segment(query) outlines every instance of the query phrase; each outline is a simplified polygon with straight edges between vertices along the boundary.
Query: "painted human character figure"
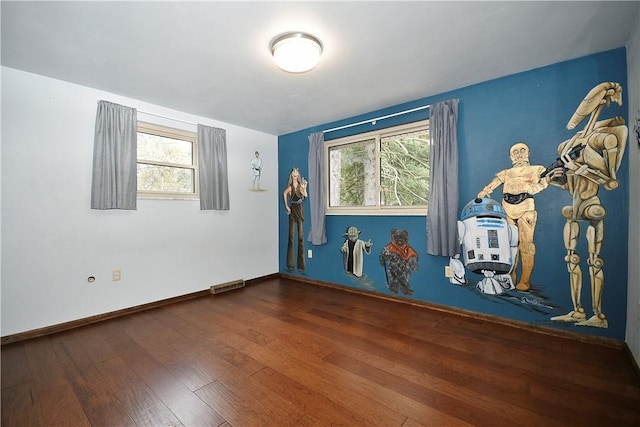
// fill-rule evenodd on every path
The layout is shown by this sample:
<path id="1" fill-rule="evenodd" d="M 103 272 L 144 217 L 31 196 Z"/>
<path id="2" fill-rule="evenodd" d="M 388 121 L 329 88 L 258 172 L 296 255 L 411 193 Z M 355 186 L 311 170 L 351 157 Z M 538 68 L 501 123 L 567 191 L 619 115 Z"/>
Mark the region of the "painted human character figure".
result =
<path id="1" fill-rule="evenodd" d="M 409 236 L 406 230 L 393 229 L 391 232 L 391 242 L 384 247 L 380 254 L 379 259 L 380 263 L 385 267 L 386 276 L 388 288 L 395 293 L 401 292 L 406 295 L 412 295 L 414 292 L 410 285 L 410 279 L 411 271 L 418 271 L 418 253 L 408 244 Z"/>
<path id="2" fill-rule="evenodd" d="M 370 254 L 372 243 L 370 239 L 366 242 L 358 238 L 362 231 L 351 225 L 343 235 L 346 239 L 341 248 L 341 251 L 344 255 L 344 267 L 345 271 L 350 273 L 357 277 L 361 277 L 363 273 L 364 258 L 363 254 Z"/>
<path id="3" fill-rule="evenodd" d="M 573 129 L 588 116 L 589 120 L 584 129 L 578 132 L 570 139 L 561 143 L 558 147 L 559 157 L 542 173 L 551 184 L 564 189 L 571 195 L 572 204 L 561 209 L 561 213 L 566 219 L 563 235 L 566 252 L 565 260 L 568 269 L 573 310 L 564 315 L 552 317 L 551 320 L 558 322 L 568 322 L 583 326 L 607 328 L 608 322 L 602 310 L 602 297 L 604 285 L 604 261 L 600 256 L 604 241 L 604 221 L 606 211 L 598 194 L 600 186 L 608 190 L 615 190 L 620 185 L 616 175 L 623 157 L 628 136 L 628 129 L 622 116 L 598 121 L 601 110 L 612 102 L 622 105 L 622 88 L 619 83 L 605 82 L 594 87 L 577 108 L 567 125 L 567 129 Z M 586 223 L 586 236 L 588 251 L 587 262 L 590 280 L 593 315 L 587 319 L 585 311 L 581 303 L 582 280 L 581 257 L 577 252 L 580 225 Z"/>
<path id="4" fill-rule="evenodd" d="M 289 217 L 287 256 L 287 269 L 292 272 L 296 265 L 297 260 L 297 267 L 300 272 L 304 272 L 306 266 L 304 252 L 303 224 L 304 220 L 303 207 L 303 202 L 307 195 L 307 181 L 301 176 L 298 168 L 294 167 L 290 173 L 287 186 L 283 193 L 283 198 L 286 211 Z M 294 234 L 297 233 L 297 257 L 294 257 Z"/>
<path id="5" fill-rule="evenodd" d="M 254 152 L 255 157 L 251 161 L 251 165 L 253 173 L 253 190 L 260 190 L 260 181 L 262 166 L 262 160 L 258 151 Z"/>
<path id="6" fill-rule="evenodd" d="M 528 291 L 531 285 L 530 281 L 534 265 L 535 249 L 534 236 L 537 219 L 537 213 L 533 196 L 548 187 L 548 182 L 540 177 L 546 167 L 538 165 L 530 165 L 529 160 L 530 149 L 524 142 L 519 142 L 510 147 L 510 157 L 514 167 L 498 172 L 493 180 L 478 193 L 477 198 L 487 198 L 498 186 L 503 185 L 503 191 L 502 206 L 507 216 L 508 222 L 516 226 L 518 230 L 518 249 L 511 274 L 511 279 L 515 284 L 517 266 L 521 263 L 521 274 L 515 288 L 521 291 Z"/>

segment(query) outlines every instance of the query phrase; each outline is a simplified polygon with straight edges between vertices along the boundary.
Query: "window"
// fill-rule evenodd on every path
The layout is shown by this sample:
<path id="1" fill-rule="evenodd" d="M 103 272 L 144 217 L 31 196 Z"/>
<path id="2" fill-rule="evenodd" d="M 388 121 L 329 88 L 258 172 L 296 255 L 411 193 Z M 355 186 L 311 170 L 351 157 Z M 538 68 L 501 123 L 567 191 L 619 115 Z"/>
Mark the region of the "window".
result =
<path id="1" fill-rule="evenodd" d="M 428 121 L 422 121 L 411 124 L 329 141 L 325 144 L 327 203 L 326 214 L 426 215 L 429 193 L 429 159 L 429 130 Z"/>
<path id="2" fill-rule="evenodd" d="M 197 137 L 196 133 L 166 127 L 148 123 L 138 122 L 137 133 L 137 182 L 138 198 L 198 199 L 197 142 Z"/>

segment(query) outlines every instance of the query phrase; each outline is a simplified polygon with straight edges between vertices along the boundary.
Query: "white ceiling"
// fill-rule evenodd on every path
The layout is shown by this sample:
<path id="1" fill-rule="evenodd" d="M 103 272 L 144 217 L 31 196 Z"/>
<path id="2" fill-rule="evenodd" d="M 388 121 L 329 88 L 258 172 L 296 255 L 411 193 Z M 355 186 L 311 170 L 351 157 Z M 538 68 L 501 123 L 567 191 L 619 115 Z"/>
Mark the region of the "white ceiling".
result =
<path id="1" fill-rule="evenodd" d="M 629 35 L 639 19 L 639 2 L 600 1 L 532 2 L 457 1 L 331 2 L 187 2 L 145 1 L 141 2 L 83 1 L 59 2 L 1 1 L 1 65 L 114 93 L 154 104 L 273 134 L 279 135 L 384 108 L 518 72 L 626 45 Z M 307 31 L 322 40 L 325 49 L 319 65 L 307 74 L 287 74 L 274 66 L 268 45 L 276 35 L 289 31 Z"/>

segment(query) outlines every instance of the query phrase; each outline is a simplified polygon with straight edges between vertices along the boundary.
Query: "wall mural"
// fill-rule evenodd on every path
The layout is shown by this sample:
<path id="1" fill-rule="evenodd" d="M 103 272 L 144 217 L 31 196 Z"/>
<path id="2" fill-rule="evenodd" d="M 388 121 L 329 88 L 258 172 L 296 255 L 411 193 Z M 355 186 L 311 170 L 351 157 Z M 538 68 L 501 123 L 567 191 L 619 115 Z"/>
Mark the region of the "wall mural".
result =
<path id="1" fill-rule="evenodd" d="M 548 167 L 530 164 L 530 149 L 525 142 L 517 142 L 510 147 L 508 154 L 512 164 L 510 168 L 498 171 L 490 182 L 478 191 L 476 198 L 468 202 L 461 211 L 458 222 L 460 252 L 450 259 L 445 274 L 452 286 L 460 287 L 487 301 L 513 305 L 523 310 L 535 312 L 552 323 L 601 328 L 610 327 L 601 307 L 605 285 L 603 258 L 601 252 L 605 241 L 604 224 L 607 211 L 599 195 L 600 188 L 615 190 L 620 186 L 617 175 L 623 158 L 628 136 L 628 129 L 622 116 L 600 120 L 600 113 L 613 102 L 622 105 L 622 87 L 619 83 L 605 82 L 592 88 L 576 109 L 566 126 L 570 131 L 587 118 L 586 126 L 569 139 L 560 143 L 548 157 L 555 159 Z M 388 293 L 410 297 L 415 294 L 411 283 L 412 273 L 419 271 L 419 254 L 409 243 L 409 230 L 401 227 L 391 229 L 391 240 L 379 252 L 378 263 L 368 264 L 366 260 L 373 247 L 372 239 L 361 239 L 362 230 L 353 224 L 346 227 L 338 246 L 344 274 L 359 286 L 382 291 L 377 274 L 383 273 Z M 571 204 L 563 207 L 558 201 L 559 212 L 565 220 L 562 235 L 565 251 L 555 267 L 566 262 L 568 273 L 567 283 L 572 309 L 563 308 L 545 294 L 545 289 L 557 291 L 543 284 L 537 284 L 531 280 L 535 265 L 536 247 L 536 225 L 540 217 L 536 207 L 535 195 L 547 190 L 551 186 L 561 188 L 571 198 Z M 288 271 L 305 272 L 303 200 L 307 197 L 307 182 L 295 166 L 291 171 L 283 198 L 289 221 L 286 266 Z M 592 302 L 592 313 L 588 315 L 581 302 L 583 278 L 583 268 L 587 268 Z M 557 214 L 545 209 L 546 221 Z M 297 232 L 297 252 L 294 247 L 294 236 Z M 587 253 L 577 253 L 584 246 Z M 500 197 L 495 196 L 501 186 Z"/>
<path id="2" fill-rule="evenodd" d="M 359 237 L 362 231 L 357 229 L 355 226 L 349 226 L 345 234 L 343 234 L 346 238 L 341 248 L 341 252 L 343 253 L 343 262 L 345 271 L 357 277 L 362 277 L 363 273 L 364 259 L 364 254 L 371 254 L 371 247 L 373 244 L 370 239 L 366 242 L 360 239 Z"/>
<path id="3" fill-rule="evenodd" d="M 514 273 L 519 247 L 519 231 L 517 226 L 511 222 L 502 204 L 490 198 L 485 197 L 472 200 L 463 207 L 458 224 L 458 232 L 462 257 L 458 255 L 451 258 L 445 273 L 451 284 L 461 286 L 477 293 L 484 298 L 498 298 L 502 301 L 517 305 L 526 309 L 545 314 L 552 312 L 555 308 L 539 288 L 529 286 L 527 290 L 518 290 L 514 284 Z M 482 277 L 477 280 L 466 276 L 466 269 Z"/>
<path id="4" fill-rule="evenodd" d="M 262 172 L 262 160 L 258 151 L 255 151 L 254 156 L 250 163 L 251 166 L 253 179 L 252 184 L 252 191 L 262 191 L 260 184 L 260 180 Z"/>
<path id="5" fill-rule="evenodd" d="M 344 272 L 350 279 L 358 285 L 369 290 L 376 290 L 375 284 L 365 272 L 365 255 L 370 255 L 373 244 L 370 238 L 366 242 L 360 238 L 362 231 L 355 226 L 349 226 L 342 235 L 345 239 L 340 248 L 342 256 L 342 261 Z"/>
<path id="6" fill-rule="evenodd" d="M 379 256 L 380 263 L 384 266 L 388 289 L 395 293 L 401 292 L 405 295 L 412 295 L 414 292 L 410 285 L 410 281 L 411 271 L 418 271 L 418 254 L 409 244 L 409 235 L 406 230 L 398 229 L 391 229 L 391 242 L 386 245 L 382 250 Z"/>
<path id="7" fill-rule="evenodd" d="M 532 288 L 530 280 L 534 265 L 535 246 L 534 234 L 537 217 L 533 196 L 551 184 L 565 190 L 572 196 L 572 205 L 561 208 L 561 214 L 566 220 L 563 236 L 566 253 L 565 260 L 569 274 L 569 287 L 573 309 L 567 314 L 550 317 L 551 321 L 571 323 L 580 326 L 607 328 L 608 322 L 602 310 L 602 297 L 604 286 L 604 261 L 600 256 L 604 240 L 604 220 L 607 212 L 598 195 L 600 185 L 607 190 L 615 190 L 619 185 L 616 175 L 624 154 L 628 133 L 623 117 L 598 120 L 602 109 L 614 102 L 622 106 L 622 88 L 619 83 L 604 82 L 591 89 L 568 122 L 567 129 L 572 130 L 588 116 L 586 127 L 568 140 L 560 143 L 557 150 L 559 156 L 548 168 L 529 164 L 529 149 L 523 142 L 512 145 L 510 152 L 513 168 L 502 171 L 471 201 L 462 210 L 458 227 L 462 255 L 451 258 L 446 273 L 450 283 L 474 289 L 482 295 L 498 296 L 506 301 L 514 302 L 535 310 L 548 313 L 556 309 L 538 289 Z M 593 315 L 588 318 L 581 303 L 582 283 L 581 255 L 576 252 L 581 224 L 586 224 L 586 236 L 588 251 L 586 262 L 589 273 Z M 501 204 L 488 197 L 499 185 L 503 185 L 503 196 Z M 467 280 L 465 269 L 484 276 L 478 281 Z M 517 261 L 521 261 L 521 277 L 514 288 Z"/>
<path id="8" fill-rule="evenodd" d="M 283 192 L 283 199 L 288 218 L 288 238 L 286 263 L 288 271 L 293 271 L 297 264 L 297 268 L 299 272 L 304 273 L 306 266 L 305 262 L 304 235 L 303 228 L 304 216 L 303 201 L 308 196 L 307 191 L 307 182 L 300 174 L 298 167 L 293 167 L 289 176 L 287 186 Z M 294 236 L 297 232 L 297 256 L 294 255 Z"/>
<path id="9" fill-rule="evenodd" d="M 548 183 L 539 176 L 545 171 L 545 166 L 529 165 L 529 148 L 525 143 L 519 142 L 510 147 L 510 156 L 513 166 L 512 168 L 498 172 L 493 180 L 478 194 L 478 198 L 488 197 L 498 186 L 503 185 L 502 205 L 508 222 L 516 226 L 518 235 L 518 248 L 511 274 L 512 281 L 516 283 L 516 269 L 519 261 L 521 264 L 521 276 L 515 288 L 521 291 L 529 290 L 531 285 L 530 280 L 534 265 L 535 248 L 534 235 L 537 217 L 533 195 L 540 192 L 547 187 Z"/>
<path id="10" fill-rule="evenodd" d="M 567 253 L 564 259 L 569 270 L 569 285 L 573 310 L 564 315 L 552 317 L 552 321 L 576 323 L 575 325 L 608 328 L 607 318 L 602 311 L 602 296 L 604 285 L 604 260 L 599 256 L 604 242 L 604 219 L 607 213 L 598 195 L 600 186 L 607 190 L 615 190 L 619 185 L 616 175 L 624 154 L 628 133 L 628 129 L 622 117 L 598 120 L 604 106 L 609 106 L 613 102 L 622 105 L 622 88 L 619 83 L 605 82 L 593 88 L 578 107 L 566 126 L 569 130 L 573 129 L 587 117 L 590 117 L 585 127 L 570 139 L 558 145 L 559 158 L 544 173 L 548 178 L 550 183 L 567 191 L 572 197 L 573 205 L 562 207 L 561 212 L 567 221 L 564 230 L 564 242 Z M 581 255 L 576 252 L 581 224 L 586 224 L 586 238 L 588 245 L 586 263 L 588 267 L 592 301 L 593 314 L 588 320 L 580 301 L 582 285 Z"/>
<path id="11" fill-rule="evenodd" d="M 511 274 L 514 269 L 518 243 L 518 227 L 507 221 L 508 217 L 503 208 L 495 200 L 488 198 L 476 198 L 464 206 L 458 224 L 458 234 L 462 247 L 463 263 L 466 268 L 473 272 L 485 276 L 476 284 L 476 289 L 484 294 L 499 295 L 506 290 L 513 290 L 514 286 Z"/>

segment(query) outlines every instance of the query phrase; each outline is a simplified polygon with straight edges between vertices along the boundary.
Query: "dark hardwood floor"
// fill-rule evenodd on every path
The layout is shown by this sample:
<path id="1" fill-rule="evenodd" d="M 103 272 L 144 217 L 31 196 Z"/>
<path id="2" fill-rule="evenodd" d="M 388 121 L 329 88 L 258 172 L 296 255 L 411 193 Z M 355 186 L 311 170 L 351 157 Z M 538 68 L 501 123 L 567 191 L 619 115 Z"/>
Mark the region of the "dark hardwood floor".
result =
<path id="1" fill-rule="evenodd" d="M 287 426 L 581 426 L 640 426 L 640 381 L 624 349 L 522 330 L 518 328 L 278 277 L 225 294 L 197 298 L 55 334 L 2 346 L 2 426 L 11 426 Z"/>

